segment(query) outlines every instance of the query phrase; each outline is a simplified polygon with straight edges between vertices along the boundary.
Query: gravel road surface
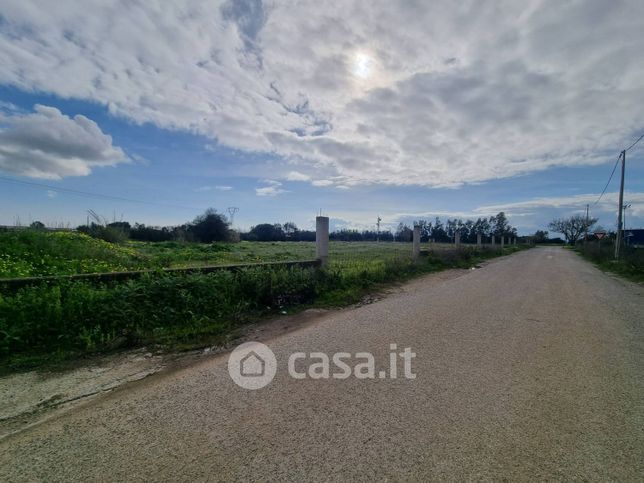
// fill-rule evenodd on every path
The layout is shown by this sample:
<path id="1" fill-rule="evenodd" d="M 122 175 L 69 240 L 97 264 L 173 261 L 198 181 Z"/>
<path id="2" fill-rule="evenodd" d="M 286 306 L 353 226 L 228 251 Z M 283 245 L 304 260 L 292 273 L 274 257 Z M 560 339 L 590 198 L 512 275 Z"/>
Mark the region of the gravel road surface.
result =
<path id="1" fill-rule="evenodd" d="M 277 375 L 270 385 L 253 392 L 234 385 L 228 374 L 227 355 L 216 356 L 181 370 L 141 380 L 0 441 L 0 481 L 180 480 L 357 480 L 570 479 L 640 481 L 644 478 L 644 291 L 642 287 L 603 273 L 563 248 L 537 248 L 492 261 L 481 268 L 435 284 L 431 276 L 408 283 L 401 291 L 370 305 L 328 314 L 315 323 L 267 342 L 277 356 Z M 291 352 L 372 352 L 379 369 L 388 365 L 391 342 L 416 353 L 411 366 L 416 379 L 402 378 L 402 358 L 397 379 L 294 379 L 288 376 L 287 361 Z"/>

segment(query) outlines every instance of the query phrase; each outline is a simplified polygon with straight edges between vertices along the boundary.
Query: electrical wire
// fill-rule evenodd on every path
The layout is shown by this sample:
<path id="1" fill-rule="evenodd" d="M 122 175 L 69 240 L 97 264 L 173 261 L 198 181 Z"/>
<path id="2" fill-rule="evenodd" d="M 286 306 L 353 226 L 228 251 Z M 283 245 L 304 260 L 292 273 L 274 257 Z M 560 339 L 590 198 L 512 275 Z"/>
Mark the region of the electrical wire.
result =
<path id="1" fill-rule="evenodd" d="M 620 153 L 616 161 L 610 176 L 605 186 L 597 200 L 593 203 L 593 206 L 597 205 L 597 204 L 601 199 L 605 193 L 610 183 L 615 172 L 619 162 L 622 156 L 622 153 Z"/>
<path id="2" fill-rule="evenodd" d="M 644 134 L 642 134 L 633 144 L 624 150 L 627 152 L 631 149 L 643 139 L 644 139 Z"/>
<path id="3" fill-rule="evenodd" d="M 616 170 L 618 164 L 621 158 L 624 153 L 629 151 L 643 139 L 644 139 L 644 133 L 640 137 L 627 148 L 620 153 L 616 161 L 608 181 L 605 186 L 597 200 L 593 204 L 593 206 L 597 205 L 597 204 L 601 199 L 605 193 L 609 185 Z"/>
<path id="4" fill-rule="evenodd" d="M 166 203 L 140 200 L 116 196 L 93 193 L 50 185 L 0 176 L 0 180 L 10 182 L 33 186 L 41 187 L 49 189 L 53 191 L 67 193 L 78 196 L 108 200 L 119 201 L 142 204 L 170 207 L 195 211 L 199 211 L 200 208 L 191 207 Z"/>

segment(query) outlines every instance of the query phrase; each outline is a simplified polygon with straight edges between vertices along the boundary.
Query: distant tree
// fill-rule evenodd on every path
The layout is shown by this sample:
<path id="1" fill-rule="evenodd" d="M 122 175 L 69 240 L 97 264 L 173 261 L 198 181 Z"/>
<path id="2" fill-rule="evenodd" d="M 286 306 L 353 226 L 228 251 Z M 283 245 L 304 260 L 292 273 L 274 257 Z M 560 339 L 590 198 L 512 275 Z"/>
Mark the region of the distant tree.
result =
<path id="1" fill-rule="evenodd" d="M 474 224 L 473 229 L 475 234 L 480 234 L 484 236 L 488 236 L 490 233 L 490 225 L 489 221 L 485 218 L 478 218 Z"/>
<path id="2" fill-rule="evenodd" d="M 536 243 L 547 243 L 549 239 L 549 236 L 548 231 L 538 230 L 537 230 L 533 236 L 533 241 Z"/>
<path id="3" fill-rule="evenodd" d="M 396 233 L 396 241 L 403 242 L 408 242 L 412 241 L 413 235 L 413 231 L 410 227 L 403 223 L 399 223 Z"/>
<path id="4" fill-rule="evenodd" d="M 45 229 L 45 224 L 39 221 L 35 221 L 30 224 L 30 228 L 37 230 L 41 230 Z"/>
<path id="5" fill-rule="evenodd" d="M 587 221 L 585 216 L 577 214 L 567 218 L 558 218 L 549 223 L 548 228 L 552 231 L 563 234 L 567 243 L 573 245 L 580 239 L 584 232 L 597 222 L 597 218 L 591 218 Z"/>
<path id="6" fill-rule="evenodd" d="M 432 223 L 428 221 L 424 220 L 417 220 L 413 224 L 420 227 L 420 242 L 428 242 L 431 237 L 432 227 Z"/>
<path id="7" fill-rule="evenodd" d="M 474 230 L 474 222 L 468 219 L 460 225 L 461 237 L 462 242 L 467 243 L 476 243 L 476 234 Z"/>
<path id="8" fill-rule="evenodd" d="M 129 233 L 131 229 L 131 226 L 129 222 L 123 221 L 117 221 L 119 222 L 114 222 L 107 224 L 107 226 L 113 228 L 118 229 L 124 232 L 125 233 Z"/>
<path id="9" fill-rule="evenodd" d="M 497 236 L 506 236 L 512 233 L 512 229 L 509 224 L 506 216 L 504 212 L 501 212 L 496 215 L 490 218 L 490 226 L 491 224 L 493 234 Z"/>
<path id="10" fill-rule="evenodd" d="M 136 223 L 130 230 L 130 238 L 134 240 L 155 242 L 168 241 L 180 238 L 180 227 L 159 227 L 147 226 L 143 224 Z"/>
<path id="11" fill-rule="evenodd" d="M 330 239 L 338 241 L 372 241 L 371 231 L 361 232 L 357 230 L 353 229 L 349 229 L 343 228 L 335 231 L 330 234 Z M 375 240 L 375 232 L 373 235 L 373 240 Z"/>
<path id="12" fill-rule="evenodd" d="M 286 222 L 283 226 L 283 230 L 285 238 L 285 239 L 289 241 L 296 240 L 299 230 L 297 226 L 294 222 Z"/>
<path id="13" fill-rule="evenodd" d="M 201 215 L 196 218 L 188 227 L 188 232 L 193 235 L 196 240 L 205 243 L 210 243 L 216 241 L 227 241 L 229 238 L 229 223 L 225 216 L 216 212 L 216 210 L 209 208 Z"/>
<path id="14" fill-rule="evenodd" d="M 450 239 L 446 230 L 443 224 L 440 219 L 441 218 L 436 217 L 432 230 L 431 234 L 431 238 L 436 242 L 449 242 Z"/>
<path id="15" fill-rule="evenodd" d="M 272 224 L 264 223 L 252 227 L 249 233 L 250 236 L 249 239 L 259 241 L 281 241 L 285 240 L 285 234 L 282 225 L 278 224 Z"/>
<path id="16" fill-rule="evenodd" d="M 298 230 L 296 240 L 299 241 L 315 241 L 316 237 L 316 235 L 315 231 L 309 230 Z"/>

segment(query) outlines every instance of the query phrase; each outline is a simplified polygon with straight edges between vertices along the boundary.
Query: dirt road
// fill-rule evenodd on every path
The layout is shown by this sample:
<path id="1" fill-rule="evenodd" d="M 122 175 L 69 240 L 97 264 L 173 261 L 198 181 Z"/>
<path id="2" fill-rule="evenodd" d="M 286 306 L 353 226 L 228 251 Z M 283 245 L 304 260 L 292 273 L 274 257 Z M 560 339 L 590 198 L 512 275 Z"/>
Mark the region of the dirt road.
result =
<path id="1" fill-rule="evenodd" d="M 254 392 L 236 386 L 228 375 L 226 354 L 170 374 L 151 377 L 0 441 L 0 480 L 222 480 L 527 479 L 641 480 L 644 476 L 644 289 L 601 272 L 563 248 L 538 248 L 490 262 L 482 268 L 437 284 L 423 278 L 406 285 L 403 291 L 369 305 L 324 316 L 318 322 L 268 342 L 278 361 L 277 375 L 270 385 Z M 371 352 L 379 364 L 388 361 L 391 342 L 417 353 L 411 364 L 415 379 L 292 379 L 287 372 L 287 358 L 293 352 Z"/>

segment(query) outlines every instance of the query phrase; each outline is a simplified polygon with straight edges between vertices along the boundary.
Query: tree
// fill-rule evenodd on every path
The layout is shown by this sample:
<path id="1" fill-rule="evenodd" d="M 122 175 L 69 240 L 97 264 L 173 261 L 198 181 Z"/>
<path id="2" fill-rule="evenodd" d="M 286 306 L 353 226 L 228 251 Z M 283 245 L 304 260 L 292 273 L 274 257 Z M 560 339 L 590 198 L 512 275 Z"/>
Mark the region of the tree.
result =
<path id="1" fill-rule="evenodd" d="M 297 226 L 294 222 L 286 222 L 283 226 L 283 231 L 287 240 L 291 241 L 297 239 L 297 237 L 299 230 Z"/>
<path id="2" fill-rule="evenodd" d="M 408 242 L 412 241 L 413 235 L 413 231 L 410 227 L 405 224 L 401 222 L 398 226 L 396 233 L 396 241 L 403 242 Z"/>
<path id="3" fill-rule="evenodd" d="M 45 224 L 39 221 L 35 221 L 30 224 L 30 228 L 36 230 L 41 230 L 45 229 Z"/>
<path id="4" fill-rule="evenodd" d="M 201 215 L 196 218 L 188 228 L 188 231 L 199 241 L 205 243 L 210 243 L 216 241 L 227 241 L 229 237 L 229 223 L 225 216 L 216 212 L 216 210 L 209 208 Z"/>
<path id="5" fill-rule="evenodd" d="M 118 222 L 113 222 L 106 225 L 110 227 L 121 230 L 125 233 L 129 233 L 131 229 L 131 226 L 129 222 L 125 221 L 116 221 Z"/>
<path id="6" fill-rule="evenodd" d="M 278 224 L 270 224 L 266 223 L 264 224 L 260 224 L 252 227 L 249 233 L 251 239 L 258 241 L 283 241 L 285 238 L 285 236 L 282 225 Z"/>
<path id="7" fill-rule="evenodd" d="M 436 217 L 432 230 L 431 234 L 431 238 L 436 242 L 449 242 L 449 237 L 445 229 L 443 224 L 438 217 Z"/>
<path id="8" fill-rule="evenodd" d="M 563 234 L 567 243 L 574 245 L 581 237 L 584 232 L 597 222 L 597 218 L 589 218 L 587 221 L 585 216 L 577 214 L 567 218 L 558 218 L 549 223 L 548 228 L 552 231 Z"/>
<path id="9" fill-rule="evenodd" d="M 504 212 L 500 212 L 495 216 L 490 218 L 490 226 L 491 224 L 493 234 L 497 236 L 506 236 L 512 233 L 512 229 L 509 224 L 506 216 Z"/>
<path id="10" fill-rule="evenodd" d="M 533 236 L 533 241 L 536 243 L 547 243 L 549 239 L 549 236 L 548 231 L 538 230 L 537 230 Z"/>

